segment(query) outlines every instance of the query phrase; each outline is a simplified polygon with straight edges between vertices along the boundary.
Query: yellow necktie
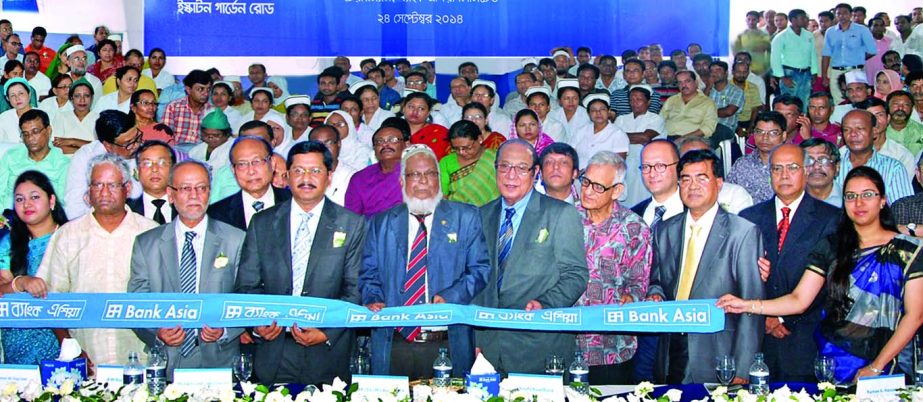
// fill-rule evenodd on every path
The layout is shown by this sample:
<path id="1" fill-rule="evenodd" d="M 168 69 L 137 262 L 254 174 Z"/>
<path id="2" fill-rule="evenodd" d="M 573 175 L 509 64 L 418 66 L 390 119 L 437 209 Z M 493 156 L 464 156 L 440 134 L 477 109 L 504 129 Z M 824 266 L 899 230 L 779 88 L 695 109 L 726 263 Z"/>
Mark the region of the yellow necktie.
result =
<path id="1" fill-rule="evenodd" d="M 696 273 L 698 265 L 698 257 L 696 253 L 696 242 L 700 232 L 700 226 L 694 224 L 689 226 L 691 233 L 686 245 L 686 255 L 684 261 L 676 296 L 675 300 L 688 300 Z"/>

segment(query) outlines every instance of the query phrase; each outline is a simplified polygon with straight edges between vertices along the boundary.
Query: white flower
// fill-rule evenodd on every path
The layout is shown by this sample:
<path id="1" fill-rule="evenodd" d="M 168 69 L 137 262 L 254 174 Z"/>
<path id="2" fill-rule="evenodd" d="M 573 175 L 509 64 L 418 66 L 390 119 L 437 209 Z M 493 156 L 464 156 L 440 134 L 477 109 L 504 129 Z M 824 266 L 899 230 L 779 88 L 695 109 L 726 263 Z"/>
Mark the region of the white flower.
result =
<path id="1" fill-rule="evenodd" d="M 0 393 L 3 397 L 10 397 L 16 395 L 18 391 L 18 387 L 16 382 L 7 382 L 2 391 L 2 393 Z"/>
<path id="2" fill-rule="evenodd" d="M 215 269 L 221 269 L 225 268 L 228 264 L 229 262 L 229 258 L 223 253 L 219 253 L 219 254 L 214 261 L 214 265 L 213 263 Z"/>
<path id="3" fill-rule="evenodd" d="M 41 384 L 33 381 L 29 381 L 23 389 L 20 394 L 21 398 L 27 401 L 31 401 L 39 397 L 43 391 Z"/>
<path id="4" fill-rule="evenodd" d="M 220 391 L 218 399 L 222 402 L 233 402 L 235 398 L 235 393 L 233 389 L 234 388 L 227 388 L 225 389 Z"/>
<path id="5" fill-rule="evenodd" d="M 339 391 L 345 393 L 346 390 L 349 385 L 343 381 L 338 377 L 336 377 L 333 382 L 334 383 L 330 385 L 330 389 L 334 391 Z"/>
<path id="6" fill-rule="evenodd" d="M 570 387 L 565 387 L 564 389 L 566 398 L 570 402 L 592 402 L 588 395 L 585 395 L 578 392 Z"/>
<path id="7" fill-rule="evenodd" d="M 132 398 L 132 402 L 146 402 L 149 396 L 149 395 L 148 391 L 146 387 L 140 387 L 133 393 Z"/>
<path id="8" fill-rule="evenodd" d="M 344 232 L 340 231 L 336 231 L 334 234 L 333 239 L 333 248 L 338 248 L 342 247 L 345 243 L 347 234 Z"/>
<path id="9" fill-rule="evenodd" d="M 311 402 L 337 402 L 337 397 L 330 391 L 321 391 L 320 390 L 313 392 L 315 393 L 306 399 Z M 257 400 L 256 398 L 253 400 Z"/>
<path id="10" fill-rule="evenodd" d="M 710 394 L 713 398 L 716 397 L 727 394 L 728 390 L 726 386 L 717 386 Z"/>
<path id="11" fill-rule="evenodd" d="M 80 402 L 80 399 L 76 397 L 69 395 L 64 395 L 60 400 L 60 402 Z"/>
<path id="12" fill-rule="evenodd" d="M 675 389 L 669 389 L 665 394 L 666 397 L 672 402 L 678 402 L 681 400 L 682 392 L 681 390 Z"/>
<path id="13" fill-rule="evenodd" d="M 611 397 L 604 399 L 600 402 L 626 402 L 628 401 L 624 398 L 619 396 L 611 396 Z"/>
<path id="14" fill-rule="evenodd" d="M 647 381 L 644 381 L 635 386 L 633 393 L 640 395 L 644 395 L 648 394 L 653 391 L 654 387 L 652 383 Z"/>
<path id="15" fill-rule="evenodd" d="M 303 391 L 298 394 L 297 395 L 294 400 L 296 402 L 306 402 L 310 401 L 311 393 L 310 393 L 306 391 Z"/>
<path id="16" fill-rule="evenodd" d="M 67 395 L 71 394 L 74 390 L 74 381 L 71 379 L 66 379 L 61 385 L 59 389 L 59 394 L 62 395 Z"/>
<path id="17" fill-rule="evenodd" d="M 249 396 L 253 394 L 256 388 L 257 384 L 252 383 L 247 381 L 244 381 L 240 383 L 240 384 L 242 391 L 243 396 Z"/>
<path id="18" fill-rule="evenodd" d="M 835 389 L 835 385 L 829 382 L 822 382 L 817 384 L 817 386 L 819 390 L 823 392 L 824 391 L 830 389 Z"/>
<path id="19" fill-rule="evenodd" d="M 792 399 L 793 399 L 799 402 L 814 402 L 815 400 L 806 390 L 802 388 L 802 390 L 792 395 Z"/>
<path id="20" fill-rule="evenodd" d="M 285 402 L 286 400 L 286 396 L 281 393 L 280 391 L 276 390 L 274 390 L 268 394 L 264 400 L 264 402 Z"/>
<path id="21" fill-rule="evenodd" d="M 174 400 L 180 398 L 183 394 L 181 388 L 175 384 L 169 384 L 164 390 L 162 396 L 168 400 Z"/>

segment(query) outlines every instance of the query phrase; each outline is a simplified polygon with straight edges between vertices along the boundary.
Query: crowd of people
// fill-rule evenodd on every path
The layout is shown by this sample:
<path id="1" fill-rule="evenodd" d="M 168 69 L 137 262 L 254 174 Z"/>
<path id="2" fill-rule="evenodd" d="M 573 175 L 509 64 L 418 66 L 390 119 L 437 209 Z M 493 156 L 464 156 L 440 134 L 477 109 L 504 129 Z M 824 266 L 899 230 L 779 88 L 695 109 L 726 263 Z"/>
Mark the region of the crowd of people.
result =
<path id="1" fill-rule="evenodd" d="M 445 102 L 437 101 L 433 62 L 364 59 L 355 73 L 348 57 L 339 57 L 317 76 L 317 95 L 290 94 L 287 81 L 257 62 L 248 68 L 249 87 L 215 69 L 189 71 L 179 83 L 166 69 L 167 56 L 162 49 L 122 51 L 120 41 L 101 26 L 88 47 L 75 34 L 56 50 L 44 47 L 45 29 L 37 26 L 25 51 L 9 20 L 0 20 L 4 70 L 0 108 L 0 140 L 9 147 L 0 160 L 0 202 L 7 210 L 0 246 L 0 293 L 53 293 L 245 293 L 319 297 L 351 302 L 377 312 L 386 307 L 450 303 L 532 311 L 551 308 L 715 298 L 728 313 L 724 330 L 714 334 L 671 333 L 653 335 L 502 330 L 464 326 L 371 329 L 367 349 L 352 329 L 268 325 L 251 328 L 71 329 L 0 329 L 3 363 L 32 364 L 57 356 L 61 339 L 76 338 L 91 365 L 125 363 L 128 353 L 162 343 L 168 352 L 168 368 L 228 367 L 241 352 L 253 353 L 255 375 L 261 382 L 316 384 L 350 376 L 352 355 L 369 353 L 372 373 L 428 377 L 440 348 L 449 347 L 455 377 L 464 375 L 480 352 L 502 372 L 544 373 L 546 359 L 583 354 L 592 384 L 714 382 L 714 358 L 728 354 L 736 361 L 735 383 L 744 383 L 755 353 L 763 353 L 774 381 L 813 382 L 813 360 L 820 355 L 835 358 L 839 382 L 886 373 L 913 373 L 917 332 L 923 320 L 923 239 L 923 123 L 923 9 L 895 17 L 896 34 L 885 12 L 866 21 L 866 9 L 842 3 L 812 19 L 802 10 L 749 12 L 729 63 L 707 54 L 698 43 L 666 54 L 658 43 L 595 58 L 587 47 L 551 49 L 550 57 L 524 59 L 513 92 L 504 98 L 472 61 L 460 64 Z"/>

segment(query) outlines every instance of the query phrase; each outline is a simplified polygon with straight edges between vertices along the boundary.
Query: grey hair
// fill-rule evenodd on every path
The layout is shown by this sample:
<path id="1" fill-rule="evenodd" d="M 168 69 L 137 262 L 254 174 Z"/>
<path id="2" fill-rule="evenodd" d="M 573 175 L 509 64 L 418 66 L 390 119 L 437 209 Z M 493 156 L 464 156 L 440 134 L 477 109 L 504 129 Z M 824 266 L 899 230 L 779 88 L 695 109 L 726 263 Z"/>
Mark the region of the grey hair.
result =
<path id="1" fill-rule="evenodd" d="M 92 175 L 93 171 L 97 166 L 105 164 L 110 164 L 118 168 L 122 176 L 122 184 L 128 183 L 131 177 L 128 164 L 122 157 L 112 153 L 104 153 L 94 157 L 89 161 L 86 173 L 87 183 L 88 186 L 92 184 Z"/>
<path id="2" fill-rule="evenodd" d="M 683 136 L 676 140 L 677 151 L 681 154 L 681 149 L 685 144 L 698 142 L 704 144 L 707 149 L 711 150 L 711 147 L 709 143 L 704 137 L 696 135 L 687 135 Z"/>
<path id="3" fill-rule="evenodd" d="M 431 159 L 436 167 L 437 173 L 440 173 L 439 165 L 439 161 L 437 157 L 430 147 L 422 144 L 415 144 L 408 147 L 403 151 L 401 160 L 400 173 L 401 177 L 404 177 L 408 160 L 415 155 L 425 155 Z"/>
<path id="4" fill-rule="evenodd" d="M 626 171 L 626 164 L 622 157 L 611 151 L 599 151 L 591 157 L 587 165 L 587 169 L 591 166 L 596 165 L 601 166 L 605 166 L 613 168 L 615 172 L 614 182 L 611 185 L 623 183 Z"/>
<path id="5" fill-rule="evenodd" d="M 174 185 L 174 179 L 175 171 L 180 167 L 187 165 L 196 165 L 202 167 L 207 173 L 209 185 L 211 185 L 213 179 L 212 170 L 211 166 L 206 163 L 193 159 L 186 159 L 172 166 L 169 173 L 168 183 L 172 186 Z"/>

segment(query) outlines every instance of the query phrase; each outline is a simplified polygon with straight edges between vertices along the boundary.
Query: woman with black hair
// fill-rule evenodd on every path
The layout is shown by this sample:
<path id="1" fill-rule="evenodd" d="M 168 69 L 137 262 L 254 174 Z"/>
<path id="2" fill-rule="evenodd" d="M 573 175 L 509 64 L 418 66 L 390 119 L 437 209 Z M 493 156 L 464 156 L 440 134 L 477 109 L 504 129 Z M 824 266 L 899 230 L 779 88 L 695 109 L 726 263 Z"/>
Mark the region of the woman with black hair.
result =
<path id="1" fill-rule="evenodd" d="M 743 300 L 732 295 L 725 295 L 719 299 L 718 306 L 727 312 L 782 316 L 801 313 L 811 305 L 822 291 L 826 290 L 824 316 L 818 331 L 819 354 L 833 357 L 837 364 L 835 375 L 837 381 L 853 381 L 861 377 L 898 372 L 912 373 L 912 362 L 906 359 L 911 353 L 901 353 L 911 341 L 923 319 L 923 281 L 914 280 L 923 277 L 923 241 L 898 233 L 887 201 L 883 179 L 877 171 L 869 167 L 861 166 L 850 171 L 843 184 L 844 216 L 836 233 L 818 243 L 808 259 L 809 263 L 798 285 L 790 294 L 771 300 Z"/>
<path id="2" fill-rule="evenodd" d="M 34 276 L 43 258 L 49 241 L 56 229 L 67 221 L 65 213 L 47 176 L 37 171 L 31 170 L 24 172 L 16 179 L 14 187 L 14 214 L 10 222 L 10 234 L 0 239 L 0 294 L 27 292 L 36 297 L 45 297 L 47 293 L 45 282 L 41 279 Z M 55 359 L 59 353 L 59 342 L 51 329 L 2 329 L 2 345 L 5 357 L 5 363 L 38 365 L 43 359 Z"/>

